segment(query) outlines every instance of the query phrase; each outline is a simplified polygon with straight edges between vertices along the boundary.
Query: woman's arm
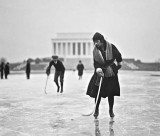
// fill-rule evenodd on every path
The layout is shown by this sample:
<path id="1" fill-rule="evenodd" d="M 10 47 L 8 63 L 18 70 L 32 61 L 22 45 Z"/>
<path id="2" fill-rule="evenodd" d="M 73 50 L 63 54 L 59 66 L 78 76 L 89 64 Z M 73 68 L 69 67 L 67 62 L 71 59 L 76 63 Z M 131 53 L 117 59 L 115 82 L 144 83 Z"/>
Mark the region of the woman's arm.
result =
<path id="1" fill-rule="evenodd" d="M 120 69 L 122 66 L 122 56 L 118 49 L 117 49 L 115 45 L 112 44 L 113 49 L 112 47 L 113 53 L 113 55 L 117 62 L 117 69 Z"/>

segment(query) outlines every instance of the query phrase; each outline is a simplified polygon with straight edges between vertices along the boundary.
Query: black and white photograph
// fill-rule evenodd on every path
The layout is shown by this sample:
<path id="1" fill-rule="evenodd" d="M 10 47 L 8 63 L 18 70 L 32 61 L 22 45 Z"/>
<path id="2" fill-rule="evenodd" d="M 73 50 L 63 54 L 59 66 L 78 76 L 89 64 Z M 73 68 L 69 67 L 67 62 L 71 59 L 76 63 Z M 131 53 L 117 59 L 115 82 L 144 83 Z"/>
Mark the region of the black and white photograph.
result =
<path id="1" fill-rule="evenodd" d="M 160 136 L 160 0 L 0 0 L 0 104 L 0 136 Z"/>

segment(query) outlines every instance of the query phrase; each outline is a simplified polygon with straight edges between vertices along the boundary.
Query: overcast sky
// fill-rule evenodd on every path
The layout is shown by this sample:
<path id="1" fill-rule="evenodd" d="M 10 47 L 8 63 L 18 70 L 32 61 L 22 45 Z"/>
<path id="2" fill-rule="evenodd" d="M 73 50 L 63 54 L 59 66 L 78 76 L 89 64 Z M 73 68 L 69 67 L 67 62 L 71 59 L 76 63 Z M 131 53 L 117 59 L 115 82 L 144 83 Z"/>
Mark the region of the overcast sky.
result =
<path id="1" fill-rule="evenodd" d="M 122 58 L 132 58 L 139 59 L 144 62 L 154 62 L 160 58 L 160 0 L 0 0 L 0 57 L 5 57 L 10 62 L 23 61 L 30 57 L 33 58 L 37 58 L 48 57 L 52 55 L 52 46 L 51 39 L 55 37 L 56 33 L 65 32 L 89 32 L 94 33 L 97 31 L 103 34 L 111 43 L 115 44 L 122 54 Z"/>

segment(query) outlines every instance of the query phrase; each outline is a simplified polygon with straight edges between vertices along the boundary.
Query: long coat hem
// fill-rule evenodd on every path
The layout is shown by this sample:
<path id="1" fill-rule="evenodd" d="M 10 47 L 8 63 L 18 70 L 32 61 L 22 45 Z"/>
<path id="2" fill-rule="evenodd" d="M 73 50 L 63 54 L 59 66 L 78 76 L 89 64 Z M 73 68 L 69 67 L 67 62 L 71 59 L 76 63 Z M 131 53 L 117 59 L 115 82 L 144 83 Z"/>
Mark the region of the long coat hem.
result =
<path id="1" fill-rule="evenodd" d="M 120 96 L 120 88 L 118 80 L 118 78 L 117 74 L 113 77 L 104 77 L 102 81 L 100 92 L 100 96 L 104 98 L 108 97 L 109 96 Z M 93 76 L 92 76 L 87 89 L 86 95 L 88 95 L 93 98 L 96 98 L 98 93 L 99 86 L 97 85 L 96 84 L 97 79 L 98 77 L 96 73 L 94 73 Z"/>

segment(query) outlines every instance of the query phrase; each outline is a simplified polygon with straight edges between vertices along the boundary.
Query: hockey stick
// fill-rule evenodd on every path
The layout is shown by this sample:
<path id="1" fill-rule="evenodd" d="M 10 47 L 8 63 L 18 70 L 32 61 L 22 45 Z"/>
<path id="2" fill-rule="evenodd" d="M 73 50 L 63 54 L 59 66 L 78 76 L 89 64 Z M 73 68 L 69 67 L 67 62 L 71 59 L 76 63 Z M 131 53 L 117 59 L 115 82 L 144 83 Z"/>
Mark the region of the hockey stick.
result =
<path id="1" fill-rule="evenodd" d="M 45 89 L 44 90 L 45 94 L 47 94 L 46 89 L 48 81 L 49 76 L 47 74 L 47 77 L 45 85 Z"/>
<path id="2" fill-rule="evenodd" d="M 102 82 L 102 77 L 101 77 L 99 86 L 98 91 L 98 92 L 96 100 L 95 108 L 94 109 L 91 113 L 87 114 L 81 114 L 84 116 L 89 116 L 95 113 L 96 108 L 99 96 Z"/>

